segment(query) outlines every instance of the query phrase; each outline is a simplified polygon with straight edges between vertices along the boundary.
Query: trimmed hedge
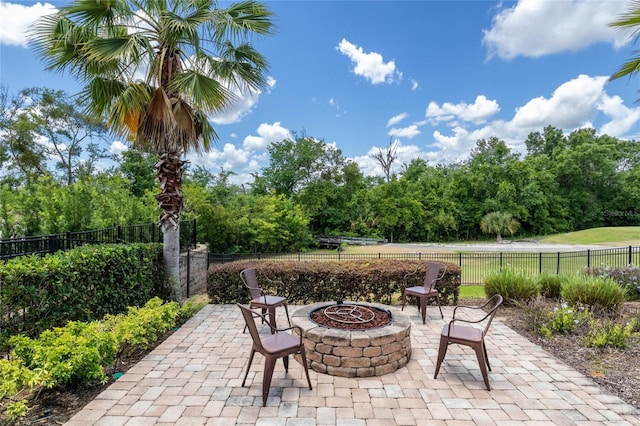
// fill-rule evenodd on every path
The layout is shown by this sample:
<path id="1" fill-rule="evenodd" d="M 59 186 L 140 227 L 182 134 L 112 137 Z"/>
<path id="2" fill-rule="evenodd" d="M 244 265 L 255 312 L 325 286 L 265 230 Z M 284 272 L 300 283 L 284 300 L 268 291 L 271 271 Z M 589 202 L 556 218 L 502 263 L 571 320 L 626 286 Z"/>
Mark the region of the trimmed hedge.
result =
<path id="1" fill-rule="evenodd" d="M 68 321 L 90 321 L 102 318 L 107 313 L 115 314 L 126 311 L 128 306 L 140 306 L 155 295 L 166 299 L 169 293 L 163 282 L 162 244 L 110 244 L 95 246 L 87 246 L 42 257 L 34 256 L 14 258 L 0 265 L 0 349 L 7 337 L 16 334 L 37 335 L 44 330 L 63 325 Z"/>
<path id="2" fill-rule="evenodd" d="M 271 284 L 264 280 L 258 282 L 266 293 L 286 296 L 290 304 L 306 304 L 332 300 L 361 301 L 381 303 L 390 303 L 393 296 L 401 295 L 405 286 L 422 285 L 426 271 L 426 261 L 377 259 L 369 260 L 330 262 L 252 261 L 234 262 L 210 267 L 208 278 L 208 294 L 212 304 L 249 303 L 249 293 L 240 279 L 239 271 L 254 266 L 271 280 L 281 281 L 282 284 Z M 442 304 L 458 303 L 461 270 L 456 264 L 441 263 L 447 267 L 444 276 L 437 286 L 440 292 Z M 406 274 L 411 274 L 405 284 L 403 280 Z"/>

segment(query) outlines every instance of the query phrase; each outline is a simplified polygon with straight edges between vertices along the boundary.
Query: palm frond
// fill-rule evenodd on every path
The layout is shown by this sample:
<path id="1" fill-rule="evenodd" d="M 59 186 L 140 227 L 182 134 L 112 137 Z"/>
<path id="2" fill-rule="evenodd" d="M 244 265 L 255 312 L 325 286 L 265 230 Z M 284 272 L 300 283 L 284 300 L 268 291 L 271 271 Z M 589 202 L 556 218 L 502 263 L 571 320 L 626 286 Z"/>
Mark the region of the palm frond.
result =
<path id="1" fill-rule="evenodd" d="M 210 112 L 220 111 L 228 104 L 230 100 L 234 99 L 234 95 L 222 85 L 220 81 L 193 70 L 188 69 L 174 75 L 170 86 L 171 90 L 178 93 L 182 93 L 186 97 L 192 101 L 196 110 L 202 110 Z"/>
<path id="2" fill-rule="evenodd" d="M 146 109 L 140 118 L 137 135 L 136 142 L 143 146 L 149 146 L 156 152 L 176 152 L 168 148 L 175 124 L 171 102 L 164 89 L 161 87 L 156 89 L 152 98 Z"/>
<path id="3" fill-rule="evenodd" d="M 214 25 L 213 38 L 219 41 L 229 38 L 235 38 L 252 33 L 263 35 L 268 35 L 272 33 L 273 26 L 272 19 L 272 13 L 262 4 L 258 2 L 249 0 L 235 3 L 226 9 L 215 9 L 211 11 L 211 21 Z"/>
<path id="4" fill-rule="evenodd" d="M 632 76 L 638 73 L 640 70 L 640 50 L 635 50 L 633 54 L 639 55 L 631 59 L 623 64 L 610 78 L 610 81 L 621 77 L 628 76 Z"/>

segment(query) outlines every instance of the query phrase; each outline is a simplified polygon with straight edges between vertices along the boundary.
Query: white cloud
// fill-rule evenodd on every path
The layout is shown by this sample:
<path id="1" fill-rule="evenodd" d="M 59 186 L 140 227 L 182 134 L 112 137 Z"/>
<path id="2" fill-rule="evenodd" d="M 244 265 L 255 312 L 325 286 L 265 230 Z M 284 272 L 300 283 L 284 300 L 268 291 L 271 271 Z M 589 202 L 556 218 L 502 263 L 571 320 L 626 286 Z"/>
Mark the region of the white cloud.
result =
<path id="1" fill-rule="evenodd" d="M 392 128 L 388 131 L 388 135 L 395 137 L 404 137 L 410 139 L 420 134 L 421 133 L 417 125 L 414 124 L 404 128 Z"/>
<path id="2" fill-rule="evenodd" d="M 437 122 L 442 121 L 450 121 L 456 119 L 460 119 L 464 121 L 479 124 L 486 122 L 488 118 L 499 112 L 500 108 L 496 100 L 489 100 L 483 95 L 479 95 L 471 105 L 464 102 L 456 104 L 445 102 L 441 107 L 435 102 L 430 102 L 426 111 L 426 117 Z"/>
<path id="3" fill-rule="evenodd" d="M 604 86 L 609 77 L 604 76 L 591 77 L 586 75 L 581 75 L 576 78 L 564 83 L 557 88 L 549 99 L 542 97 L 534 98 L 521 107 L 516 109 L 516 113 L 512 121 L 513 125 L 518 128 L 530 131 L 539 130 L 550 124 L 561 129 L 574 129 L 582 126 L 595 115 L 604 92 Z"/>
<path id="4" fill-rule="evenodd" d="M 120 141 L 114 141 L 110 146 L 109 151 L 111 154 L 116 155 L 121 155 L 123 152 L 128 151 L 129 147 L 125 144 Z"/>
<path id="5" fill-rule="evenodd" d="M 247 86 L 243 87 L 238 87 L 230 83 L 227 88 L 232 95 L 233 95 L 231 101 L 223 110 L 210 115 L 209 118 L 214 124 L 229 124 L 239 122 L 245 115 L 249 114 L 258 102 L 259 95 L 263 92 L 260 90 L 254 90 Z"/>
<path id="6" fill-rule="evenodd" d="M 470 124 L 452 126 L 451 134 L 445 134 L 438 130 L 434 131 L 432 147 L 434 151 L 428 153 L 427 157 L 430 161 L 447 163 L 466 160 L 479 139 L 487 139 L 493 136 L 503 140 L 516 152 L 523 153 L 527 150 L 523 142 L 531 131 L 539 131 L 549 125 L 556 127 L 566 132 L 585 127 L 595 128 L 593 123 L 596 119 L 606 124 L 600 126 L 599 134 L 605 134 L 616 137 L 622 137 L 640 123 L 640 107 L 627 108 L 620 97 L 606 95 L 605 87 L 608 77 L 581 75 L 562 84 L 555 89 L 548 99 L 542 96 L 530 100 L 516 110 L 511 120 L 494 120 L 474 130 Z M 446 116 L 435 114 L 442 109 L 430 104 L 432 115 L 439 119 Z M 451 114 L 447 117 L 451 119 L 455 116 Z"/>
<path id="7" fill-rule="evenodd" d="M 411 86 L 412 84 L 411 90 L 414 91 L 418 90 L 419 88 L 419 84 L 417 80 L 411 79 Z"/>
<path id="8" fill-rule="evenodd" d="M 0 45 L 3 44 L 16 46 L 27 47 L 29 41 L 26 32 L 39 17 L 54 13 L 58 10 L 54 6 L 48 3 L 42 3 L 38 2 L 28 6 L 0 1 Z"/>
<path id="9" fill-rule="evenodd" d="M 640 122 L 640 107 L 633 108 L 629 108 L 623 105 L 623 100 L 618 96 L 609 97 L 608 95 L 603 95 L 601 102 L 596 108 L 601 111 L 606 115 L 612 119 L 603 125 L 600 130 L 600 133 L 615 137 L 620 137 L 626 134 L 636 123 Z"/>
<path id="10" fill-rule="evenodd" d="M 353 72 L 357 75 L 363 76 L 373 84 L 391 83 L 402 78 L 402 74 L 396 70 L 395 61 L 390 61 L 385 63 L 381 54 L 375 52 L 365 53 L 362 48 L 355 45 L 343 38 L 337 48 L 341 53 L 350 58 L 354 64 Z"/>
<path id="11" fill-rule="evenodd" d="M 250 88 L 247 84 L 239 86 L 231 82 L 226 82 L 226 89 L 232 94 L 231 100 L 224 110 L 212 114 L 208 117 L 214 124 L 229 124 L 239 122 L 245 116 L 250 113 L 257 104 L 262 91 Z M 276 86 L 277 80 L 271 76 L 266 78 L 266 89 L 268 94 Z"/>
<path id="12" fill-rule="evenodd" d="M 409 115 L 405 112 L 404 112 L 390 118 L 387 123 L 386 127 L 389 127 L 396 124 L 401 121 Z"/>
<path id="13" fill-rule="evenodd" d="M 537 0 L 521 0 L 511 8 L 501 10 L 493 19 L 492 26 L 489 30 L 484 30 L 483 45 L 487 47 L 489 58 L 496 55 L 504 59 L 510 59 L 518 56 L 539 57 L 565 51 L 577 51 L 599 42 L 612 43 L 617 49 L 630 41 L 628 36 L 608 26 L 609 23 L 615 21 L 620 14 L 626 11 L 627 1 L 617 1 L 567 0 L 559 1 Z"/>
<path id="14" fill-rule="evenodd" d="M 261 123 L 257 130 L 258 136 L 251 135 L 246 137 L 243 142 L 243 149 L 250 151 L 261 151 L 266 150 L 271 143 L 283 140 L 292 137 L 289 130 L 281 126 L 281 122 L 274 122 L 273 124 Z"/>

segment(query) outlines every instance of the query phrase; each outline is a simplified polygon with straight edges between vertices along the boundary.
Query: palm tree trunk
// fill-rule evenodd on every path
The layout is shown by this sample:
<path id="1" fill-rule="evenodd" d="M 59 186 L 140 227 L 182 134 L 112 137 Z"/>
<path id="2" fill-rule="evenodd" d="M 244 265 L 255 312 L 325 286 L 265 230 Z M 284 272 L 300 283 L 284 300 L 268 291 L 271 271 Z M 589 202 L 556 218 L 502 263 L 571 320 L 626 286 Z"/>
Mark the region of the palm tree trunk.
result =
<path id="1" fill-rule="evenodd" d="M 163 234 L 163 251 L 165 275 L 171 290 L 171 300 L 181 301 L 182 295 L 179 266 L 180 254 L 180 216 L 183 205 L 183 197 L 181 191 L 181 182 L 184 169 L 184 163 L 179 152 L 162 153 L 159 160 L 155 165 L 157 177 L 160 183 L 160 194 L 155 196 L 159 203 L 159 207 L 162 211 L 159 223 Z"/>
<path id="2" fill-rule="evenodd" d="M 163 235 L 163 247 L 164 269 L 165 274 L 171 293 L 171 300 L 182 302 L 182 290 L 180 280 L 180 234 L 179 221 L 177 227 L 171 224 L 166 222 L 160 225 Z"/>

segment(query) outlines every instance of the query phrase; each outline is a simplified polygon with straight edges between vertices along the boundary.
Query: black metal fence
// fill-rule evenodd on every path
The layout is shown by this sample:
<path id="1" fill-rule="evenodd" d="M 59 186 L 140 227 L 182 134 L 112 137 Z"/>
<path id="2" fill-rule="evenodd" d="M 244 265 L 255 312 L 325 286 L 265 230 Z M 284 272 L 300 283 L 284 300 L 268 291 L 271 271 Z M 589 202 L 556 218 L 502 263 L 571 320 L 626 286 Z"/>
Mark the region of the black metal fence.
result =
<path id="1" fill-rule="evenodd" d="M 300 252 L 294 253 L 262 254 L 209 254 L 209 264 L 217 264 L 245 260 L 259 261 L 264 260 L 308 261 L 335 261 L 381 259 L 432 260 L 457 264 L 462 269 L 461 278 L 462 285 L 478 285 L 483 283 L 483 278 L 492 271 L 506 269 L 510 269 L 529 274 L 549 273 L 554 274 L 571 274 L 579 272 L 588 267 L 623 267 L 640 265 L 640 247 L 629 246 L 618 248 L 579 251 L 573 252 L 541 252 L 537 253 L 493 252 L 461 253 L 374 253 L 348 254 L 339 252 L 333 253 L 306 253 Z"/>
<path id="2" fill-rule="evenodd" d="M 67 250 L 89 244 L 124 243 L 139 243 L 162 242 L 162 234 L 157 224 L 151 223 L 123 226 L 116 226 L 108 228 L 78 232 L 70 232 L 48 235 L 6 239 L 0 239 L 0 260 L 27 255 L 35 254 L 42 255 L 62 250 Z M 182 248 L 195 247 L 197 239 L 196 219 L 181 221 L 180 226 L 180 243 Z"/>

